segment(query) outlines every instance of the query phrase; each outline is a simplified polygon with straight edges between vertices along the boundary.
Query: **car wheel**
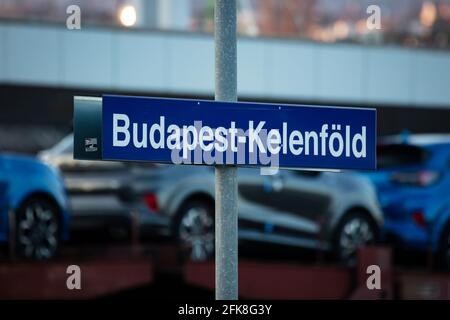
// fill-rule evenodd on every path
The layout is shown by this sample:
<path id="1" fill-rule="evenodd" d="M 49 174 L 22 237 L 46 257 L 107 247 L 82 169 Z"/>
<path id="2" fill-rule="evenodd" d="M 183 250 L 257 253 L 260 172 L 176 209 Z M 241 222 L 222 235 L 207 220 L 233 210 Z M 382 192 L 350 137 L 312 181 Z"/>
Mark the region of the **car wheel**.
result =
<path id="1" fill-rule="evenodd" d="M 59 230 L 58 211 L 55 205 L 45 199 L 39 198 L 33 198 L 26 201 L 19 209 L 16 216 L 16 248 L 18 256 L 23 258 L 37 260 L 46 260 L 52 258 L 55 254 L 59 245 Z"/>
<path id="2" fill-rule="evenodd" d="M 334 242 L 335 246 L 335 254 L 340 262 L 347 266 L 354 266 L 356 263 L 356 254 L 358 248 L 375 243 L 377 238 L 377 229 L 373 222 L 366 214 L 357 213 L 353 213 L 344 216 L 342 220 L 339 224 L 336 230 Z"/>
<path id="3" fill-rule="evenodd" d="M 440 263 L 443 269 L 449 271 L 450 269 L 450 223 L 444 230 L 441 237 L 441 241 L 440 245 L 439 256 Z"/>
<path id="4" fill-rule="evenodd" d="M 214 235 L 215 231 L 214 220 L 214 211 L 213 206 L 204 201 L 191 201 L 182 207 L 179 213 L 177 226 L 176 230 L 178 239 L 181 245 L 187 251 L 189 258 L 193 261 L 204 261 L 212 257 L 214 253 L 214 243 L 215 239 Z"/>

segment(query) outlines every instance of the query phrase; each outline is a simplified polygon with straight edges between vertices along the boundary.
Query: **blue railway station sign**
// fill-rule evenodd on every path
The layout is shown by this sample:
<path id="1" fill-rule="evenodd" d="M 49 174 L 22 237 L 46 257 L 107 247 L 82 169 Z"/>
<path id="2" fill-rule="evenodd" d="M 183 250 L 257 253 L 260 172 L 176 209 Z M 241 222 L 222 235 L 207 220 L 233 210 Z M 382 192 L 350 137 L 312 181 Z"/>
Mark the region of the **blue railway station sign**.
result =
<path id="1" fill-rule="evenodd" d="M 254 166 L 262 166 L 287 168 L 330 169 L 376 169 L 376 110 L 369 108 L 356 108 L 320 106 L 251 103 L 241 102 L 234 103 L 202 100 L 175 99 L 105 95 L 96 102 L 97 108 L 90 108 L 85 105 L 90 100 L 75 98 L 75 158 L 91 158 L 97 151 L 97 157 L 104 160 L 143 161 L 184 164 Z M 77 103 L 79 111 L 95 110 L 95 121 L 101 124 L 99 128 L 90 127 L 77 132 L 77 119 L 81 122 L 88 118 L 77 111 Z M 86 129 L 92 132 L 86 133 Z"/>

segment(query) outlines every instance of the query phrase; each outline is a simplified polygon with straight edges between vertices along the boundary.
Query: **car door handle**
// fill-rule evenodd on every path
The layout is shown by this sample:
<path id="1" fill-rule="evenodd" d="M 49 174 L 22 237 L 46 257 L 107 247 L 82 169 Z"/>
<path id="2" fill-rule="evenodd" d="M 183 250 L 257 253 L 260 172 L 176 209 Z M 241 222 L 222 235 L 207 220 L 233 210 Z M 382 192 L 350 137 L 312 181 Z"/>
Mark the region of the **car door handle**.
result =
<path id="1" fill-rule="evenodd" d="M 275 192 L 279 192 L 283 189 L 284 185 L 284 179 L 282 177 L 278 176 L 276 177 L 272 177 L 271 181 L 272 187 Z"/>

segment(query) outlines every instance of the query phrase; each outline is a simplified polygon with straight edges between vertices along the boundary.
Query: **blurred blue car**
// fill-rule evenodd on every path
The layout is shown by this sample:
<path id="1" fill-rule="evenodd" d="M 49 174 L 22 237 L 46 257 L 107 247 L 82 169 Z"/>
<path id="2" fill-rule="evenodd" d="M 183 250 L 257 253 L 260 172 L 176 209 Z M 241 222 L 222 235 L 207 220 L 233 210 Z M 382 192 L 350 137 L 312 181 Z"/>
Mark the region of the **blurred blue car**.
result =
<path id="1" fill-rule="evenodd" d="M 437 254 L 444 267 L 450 268 L 450 135 L 440 135 L 423 134 L 419 135 L 403 135 L 386 137 L 379 142 L 378 151 L 378 170 L 372 173 L 367 173 L 376 187 L 379 201 L 383 211 L 385 220 L 384 229 L 384 236 L 387 241 L 407 249 L 430 250 Z"/>
<path id="2" fill-rule="evenodd" d="M 55 256 L 61 241 L 68 239 L 68 228 L 69 220 L 68 203 L 63 182 L 56 170 L 41 162 L 28 157 L 5 154 L 0 154 L 0 243 L 11 245 L 19 257 L 37 260 L 45 260 Z"/>

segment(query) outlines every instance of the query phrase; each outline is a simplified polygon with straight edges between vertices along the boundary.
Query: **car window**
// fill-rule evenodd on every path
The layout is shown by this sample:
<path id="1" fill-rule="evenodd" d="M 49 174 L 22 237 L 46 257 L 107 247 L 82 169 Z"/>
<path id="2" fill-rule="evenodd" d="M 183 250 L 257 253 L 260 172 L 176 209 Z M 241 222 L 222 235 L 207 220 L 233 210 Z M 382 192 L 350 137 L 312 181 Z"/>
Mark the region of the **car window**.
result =
<path id="1" fill-rule="evenodd" d="M 427 160 L 428 156 L 428 151 L 424 148 L 403 144 L 390 144 L 388 145 L 379 145 L 377 149 L 377 164 L 378 168 L 390 168 L 403 166 L 407 166 L 418 165 L 422 164 Z"/>
<path id="2" fill-rule="evenodd" d="M 55 154 L 66 154 L 73 153 L 73 134 L 70 134 L 65 137 L 50 150 Z"/>

